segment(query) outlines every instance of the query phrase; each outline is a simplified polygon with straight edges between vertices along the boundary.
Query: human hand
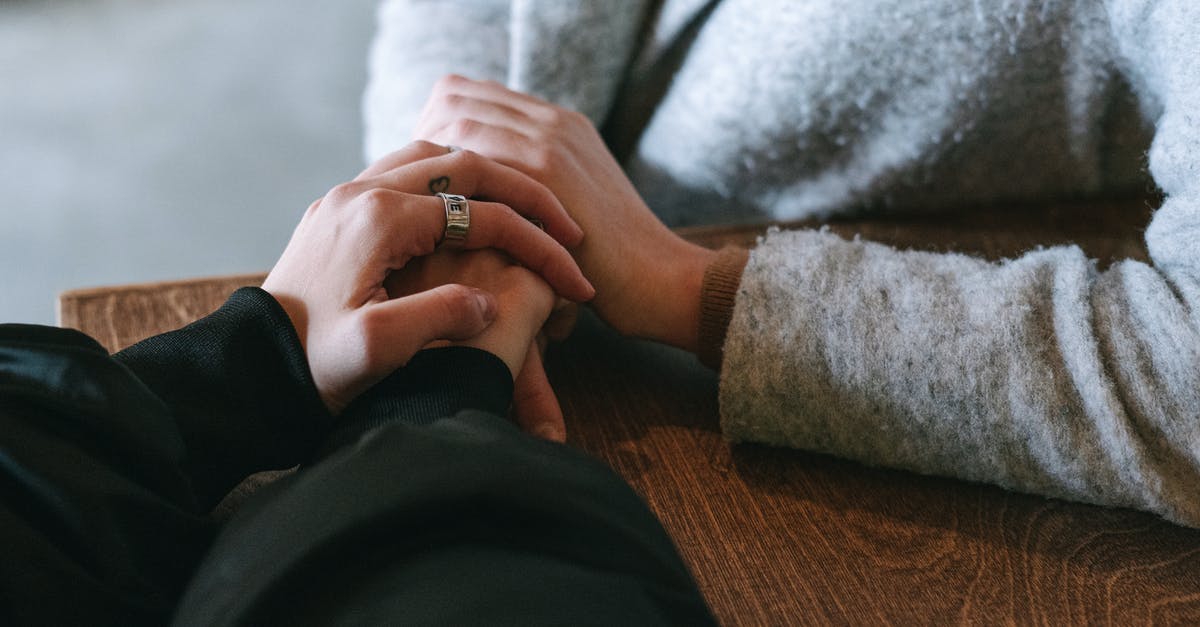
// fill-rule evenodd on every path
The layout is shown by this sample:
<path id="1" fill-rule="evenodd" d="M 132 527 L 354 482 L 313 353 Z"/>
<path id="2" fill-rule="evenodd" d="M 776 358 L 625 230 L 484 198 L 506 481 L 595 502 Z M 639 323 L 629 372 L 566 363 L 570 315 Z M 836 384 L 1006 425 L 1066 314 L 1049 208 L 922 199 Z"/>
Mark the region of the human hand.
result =
<path id="1" fill-rule="evenodd" d="M 479 82 L 457 76 L 447 76 L 438 83 L 426 105 L 415 132 L 416 138 L 465 147 L 526 173 L 550 188 L 587 235 L 573 251 L 584 272 L 598 287 L 592 304 L 602 318 L 623 334 L 653 339 L 694 351 L 698 344 L 700 292 L 704 272 L 716 254 L 676 236 L 652 214 L 620 167 L 587 117 L 508 89 L 495 82 Z"/>
<path id="2" fill-rule="evenodd" d="M 497 304 L 495 320 L 480 334 L 450 343 L 478 348 L 495 354 L 506 363 L 514 379 L 513 419 L 526 431 L 543 438 L 558 441 L 565 441 L 565 427 L 562 412 L 544 371 L 537 338 L 555 303 L 555 297 L 549 286 L 535 274 L 515 263 L 505 255 L 495 250 L 460 251 L 441 250 L 432 255 L 412 260 L 403 270 L 393 272 L 385 283 L 390 297 L 399 298 L 428 291 L 450 282 L 483 290 L 495 296 Z"/>
<path id="3" fill-rule="evenodd" d="M 470 202 L 471 224 L 463 249 L 498 248 L 546 281 L 559 295 L 575 301 L 588 300 L 595 292 L 561 243 L 575 244 L 583 235 L 548 189 L 520 172 L 468 151 L 447 152 L 444 147 L 419 141 L 374 163 L 353 181 L 337 186 L 307 209 L 282 256 L 263 284 L 287 312 L 305 349 L 317 390 L 330 411 L 336 414 L 363 391 L 405 363 L 420 349 L 436 339 L 465 339 L 481 334 L 497 316 L 499 306 L 496 295 L 454 283 L 392 299 L 383 284 L 388 275 L 414 258 L 433 253 L 445 231 L 444 201 L 429 194 L 434 184 L 475 199 Z M 514 209 L 545 223 L 546 233 L 518 214 Z"/>

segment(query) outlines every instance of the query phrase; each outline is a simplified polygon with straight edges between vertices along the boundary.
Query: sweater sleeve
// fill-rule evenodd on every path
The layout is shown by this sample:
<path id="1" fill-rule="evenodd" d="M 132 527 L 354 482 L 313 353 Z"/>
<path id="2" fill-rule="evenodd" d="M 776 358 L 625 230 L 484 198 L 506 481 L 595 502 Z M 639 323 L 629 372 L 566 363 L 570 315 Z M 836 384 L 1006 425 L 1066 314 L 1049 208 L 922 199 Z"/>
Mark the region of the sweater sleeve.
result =
<path id="1" fill-rule="evenodd" d="M 1150 510 L 1178 523 L 1200 527 L 1200 254 L 1200 123 L 1194 104 L 1200 101 L 1200 5 L 1189 0 L 1150 2 L 1110 1 L 1113 30 L 1128 59 L 1131 78 L 1149 109 L 1160 108 L 1150 160 L 1151 171 L 1167 198 L 1145 233 L 1152 264 L 1124 260 L 1101 272 L 1076 246 L 1039 250 L 994 264 L 962 255 L 899 251 L 866 241 L 847 241 L 825 232 L 773 232 L 753 252 L 743 276 L 725 346 L 720 395 L 723 428 L 728 437 L 818 450 L 870 463 L 999 484 L 1012 489 L 1101 504 Z"/>
<path id="2" fill-rule="evenodd" d="M 422 109 L 437 79 L 452 72 L 475 79 L 500 81 L 509 87 L 585 113 L 599 126 L 607 114 L 638 42 L 638 33 L 650 3 L 646 0 L 623 0 L 600 2 L 562 2 L 558 0 L 487 0 L 473 1 L 385 0 L 378 11 L 378 29 L 370 52 L 369 79 L 364 98 L 365 154 L 370 162 L 408 143 Z"/>
<path id="3" fill-rule="evenodd" d="M 444 75 L 454 73 L 481 80 L 504 81 L 508 71 L 509 32 L 508 27 L 511 0 L 481 0 L 475 1 L 383 0 L 377 12 L 377 29 L 369 54 L 368 83 L 364 96 L 365 154 L 369 163 L 409 143 L 423 106 L 437 80 Z"/>

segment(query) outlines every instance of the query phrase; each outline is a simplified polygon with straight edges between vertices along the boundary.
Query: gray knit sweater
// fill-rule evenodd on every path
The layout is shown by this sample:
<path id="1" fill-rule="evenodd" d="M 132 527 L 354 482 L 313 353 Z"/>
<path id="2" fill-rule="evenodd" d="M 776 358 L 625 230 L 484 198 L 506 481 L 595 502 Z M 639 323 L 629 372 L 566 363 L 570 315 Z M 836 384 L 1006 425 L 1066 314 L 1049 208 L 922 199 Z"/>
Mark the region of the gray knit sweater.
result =
<path id="1" fill-rule="evenodd" d="M 1200 3 L 1195 0 L 868 0 L 856 2 L 766 0 L 565 2 L 558 0 L 431 2 L 388 0 L 382 6 L 366 106 L 368 156 L 374 157 L 405 143 L 433 80 L 448 71 L 492 79 L 583 111 L 628 144 L 627 170 L 652 207 L 672 224 L 755 218 L 788 219 L 850 211 L 996 206 L 1006 202 L 1125 193 L 1148 186 L 1146 168 L 1166 197 L 1145 235 L 1153 264 L 1123 261 L 1102 272 L 1075 247 L 1050 248 L 996 264 L 960 255 L 906 252 L 821 232 L 778 232 L 763 239 L 746 267 L 727 337 L 720 389 L 722 424 L 727 437 L 824 451 L 874 464 L 991 482 L 1015 489 L 1097 503 L 1148 509 L 1185 525 L 1200 526 L 1200 223 Z"/>

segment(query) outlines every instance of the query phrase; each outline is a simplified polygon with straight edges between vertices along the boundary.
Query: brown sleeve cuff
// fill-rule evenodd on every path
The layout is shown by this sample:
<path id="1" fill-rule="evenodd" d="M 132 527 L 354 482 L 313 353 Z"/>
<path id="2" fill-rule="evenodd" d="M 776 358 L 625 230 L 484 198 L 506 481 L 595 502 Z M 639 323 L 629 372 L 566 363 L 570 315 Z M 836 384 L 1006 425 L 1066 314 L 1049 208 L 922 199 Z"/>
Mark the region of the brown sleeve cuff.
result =
<path id="1" fill-rule="evenodd" d="M 723 359 L 723 349 L 728 328 L 732 315 L 736 296 L 743 272 L 749 257 L 749 250 L 731 245 L 720 250 L 716 258 L 705 271 L 701 288 L 699 333 L 697 355 L 703 364 L 715 370 L 720 370 Z"/>

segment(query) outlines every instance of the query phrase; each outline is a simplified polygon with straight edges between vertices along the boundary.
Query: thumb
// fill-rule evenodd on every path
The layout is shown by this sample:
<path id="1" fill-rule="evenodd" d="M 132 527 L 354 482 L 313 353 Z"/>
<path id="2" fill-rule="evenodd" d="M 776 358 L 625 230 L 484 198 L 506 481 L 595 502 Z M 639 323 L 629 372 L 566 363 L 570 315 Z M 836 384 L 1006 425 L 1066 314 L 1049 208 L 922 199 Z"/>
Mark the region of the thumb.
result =
<path id="1" fill-rule="evenodd" d="M 406 296 L 388 300 L 372 306 L 367 323 L 367 345 L 374 354 L 371 361 L 376 372 L 391 372 L 409 361 L 413 355 L 431 342 L 438 340 L 463 340 L 476 336 L 485 330 L 496 317 L 497 305 L 495 297 L 488 292 L 458 284 L 448 284 Z"/>

